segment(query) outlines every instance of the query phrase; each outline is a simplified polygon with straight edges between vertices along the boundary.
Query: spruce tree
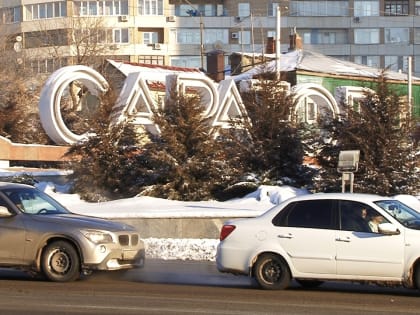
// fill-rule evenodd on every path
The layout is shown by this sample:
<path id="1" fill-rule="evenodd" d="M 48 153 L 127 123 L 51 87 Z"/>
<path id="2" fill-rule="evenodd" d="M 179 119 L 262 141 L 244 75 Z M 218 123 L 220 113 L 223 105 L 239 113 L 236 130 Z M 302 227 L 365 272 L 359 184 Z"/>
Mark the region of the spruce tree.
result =
<path id="1" fill-rule="evenodd" d="M 139 156 L 137 166 L 141 169 L 143 185 L 140 194 L 177 200 L 203 200 L 212 198 L 236 179 L 235 169 L 232 165 L 232 160 L 227 156 L 222 143 L 217 140 L 208 119 L 203 116 L 204 109 L 200 102 L 199 96 L 194 96 L 177 93 L 174 88 L 164 108 L 154 113 L 154 121 L 160 129 L 160 134 L 143 147 L 141 156 Z"/>
<path id="2" fill-rule="evenodd" d="M 125 121 L 119 124 L 110 127 L 110 111 L 115 101 L 115 96 L 111 89 L 101 100 L 101 104 L 96 114 L 96 119 L 91 121 L 90 128 L 90 136 L 84 141 L 73 145 L 69 150 L 68 155 L 72 156 L 75 161 L 70 164 L 73 171 L 73 189 L 84 199 L 90 201 L 100 201 L 133 196 L 138 193 L 139 179 L 142 174 L 138 172 L 136 165 L 142 141 L 146 135 L 140 133 L 130 121 Z"/>
<path id="3" fill-rule="evenodd" d="M 359 168 L 355 175 L 354 192 L 360 192 L 387 195 L 419 193 L 419 170 L 415 167 L 419 162 L 415 154 L 415 144 L 412 136 L 414 124 L 404 113 L 405 104 L 387 81 L 385 71 L 378 79 L 377 85 L 373 87 L 374 92 L 367 92 L 364 98 L 358 101 L 353 108 L 347 108 L 347 112 L 339 119 L 323 127 L 330 141 L 324 145 L 318 157 L 322 167 L 321 180 L 318 184 L 318 189 L 324 191 L 338 190 L 341 183 L 341 176 L 337 171 L 337 162 L 340 150 L 360 150 L 360 157 Z"/>
<path id="4" fill-rule="evenodd" d="M 301 187 L 310 184 L 308 169 L 302 165 L 304 154 L 304 148 L 301 141 L 297 127 L 293 121 L 294 96 L 276 79 L 260 78 L 250 90 L 242 94 L 246 112 L 247 119 L 242 122 L 245 132 L 236 140 L 240 149 L 238 152 L 244 171 L 252 175 L 259 184 L 288 184 Z M 240 125 L 239 121 L 234 121 L 235 128 Z"/>

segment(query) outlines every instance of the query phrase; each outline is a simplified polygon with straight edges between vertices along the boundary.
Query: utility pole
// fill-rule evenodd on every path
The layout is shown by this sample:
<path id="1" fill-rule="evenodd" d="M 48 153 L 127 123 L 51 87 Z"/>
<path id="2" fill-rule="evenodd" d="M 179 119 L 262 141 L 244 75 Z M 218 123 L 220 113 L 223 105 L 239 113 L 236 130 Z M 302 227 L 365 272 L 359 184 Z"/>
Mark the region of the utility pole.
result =
<path id="1" fill-rule="evenodd" d="M 253 19 L 253 15 L 251 12 L 250 16 L 251 26 L 251 34 L 252 50 L 252 65 L 255 66 L 255 49 L 254 32 L 254 26 Z"/>
<path id="2" fill-rule="evenodd" d="M 412 113 L 412 56 L 408 56 L 408 110 L 409 122 L 411 121 Z"/>
<path id="3" fill-rule="evenodd" d="M 278 79 L 282 78 L 281 77 L 280 73 L 281 71 L 280 57 L 281 51 L 280 47 L 281 43 L 281 15 L 280 4 L 278 4 L 277 9 L 276 29 L 276 74 Z"/>
<path id="4" fill-rule="evenodd" d="M 200 50 L 201 64 L 201 68 L 204 69 L 204 24 L 202 18 L 202 13 L 200 10 Z"/>

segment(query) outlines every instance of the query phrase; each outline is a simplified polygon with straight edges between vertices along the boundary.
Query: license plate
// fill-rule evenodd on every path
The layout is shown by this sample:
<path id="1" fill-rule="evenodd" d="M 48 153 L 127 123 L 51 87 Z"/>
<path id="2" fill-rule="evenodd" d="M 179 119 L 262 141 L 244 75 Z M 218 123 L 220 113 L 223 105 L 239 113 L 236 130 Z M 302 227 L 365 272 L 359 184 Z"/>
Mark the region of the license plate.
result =
<path id="1" fill-rule="evenodd" d="M 125 260 L 132 260 L 136 257 L 137 253 L 137 251 L 131 250 L 129 251 L 123 251 L 122 255 L 122 259 Z"/>

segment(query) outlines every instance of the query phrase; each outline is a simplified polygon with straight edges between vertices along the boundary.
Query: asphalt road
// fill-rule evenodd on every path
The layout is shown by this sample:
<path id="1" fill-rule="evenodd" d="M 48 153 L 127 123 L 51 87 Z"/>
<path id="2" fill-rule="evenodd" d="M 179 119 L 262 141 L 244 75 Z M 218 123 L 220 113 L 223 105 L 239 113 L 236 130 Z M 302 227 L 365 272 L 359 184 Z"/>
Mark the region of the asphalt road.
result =
<path id="1" fill-rule="evenodd" d="M 32 278 L 20 272 L 0 270 L 0 314 L 121 314 L 224 314 L 228 315 L 245 314 L 286 314 L 290 315 L 311 314 L 374 314 L 420 314 L 420 294 L 416 291 L 407 290 L 402 288 L 382 288 L 374 286 L 334 283 L 329 283 L 312 290 L 304 289 L 295 284 L 289 289 L 282 291 L 266 291 L 258 289 L 256 285 L 246 277 L 239 277 L 218 273 L 213 262 L 197 262 L 149 260 L 145 268 L 140 270 L 133 270 L 123 273 L 98 273 L 73 283 L 53 283 Z"/>

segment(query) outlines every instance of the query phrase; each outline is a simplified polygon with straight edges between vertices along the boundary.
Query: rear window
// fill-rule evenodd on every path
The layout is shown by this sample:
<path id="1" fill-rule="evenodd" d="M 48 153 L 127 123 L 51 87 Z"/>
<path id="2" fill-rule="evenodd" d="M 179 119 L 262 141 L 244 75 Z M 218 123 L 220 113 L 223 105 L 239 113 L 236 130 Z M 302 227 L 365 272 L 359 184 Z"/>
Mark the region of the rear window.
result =
<path id="1" fill-rule="evenodd" d="M 306 200 L 291 203 L 285 208 L 273 219 L 273 223 L 275 226 L 296 227 L 305 228 L 328 229 L 336 229 L 335 219 L 334 221 L 333 200 Z"/>

